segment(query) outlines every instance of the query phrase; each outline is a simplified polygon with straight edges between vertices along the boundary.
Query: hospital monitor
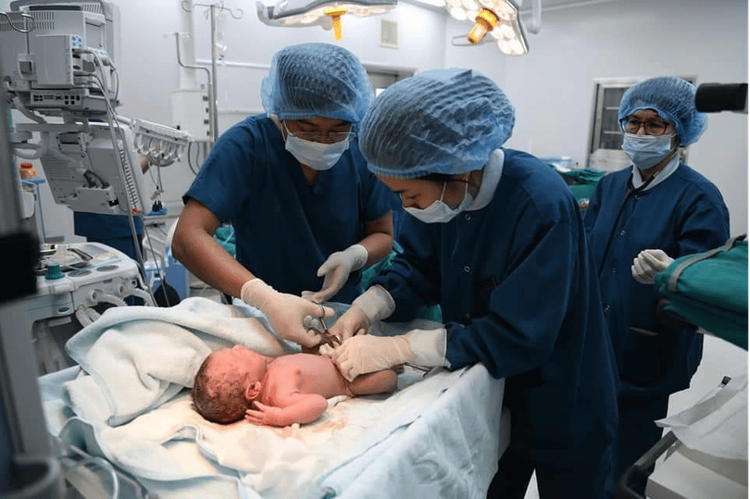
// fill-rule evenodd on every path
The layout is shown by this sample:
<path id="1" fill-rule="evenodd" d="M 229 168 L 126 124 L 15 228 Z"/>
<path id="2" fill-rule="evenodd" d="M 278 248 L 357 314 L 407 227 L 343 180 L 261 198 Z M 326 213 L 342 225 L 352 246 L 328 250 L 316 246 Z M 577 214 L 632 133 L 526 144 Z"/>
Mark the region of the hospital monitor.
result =
<path id="1" fill-rule="evenodd" d="M 149 192 L 150 181 L 140 167 L 140 156 L 146 156 L 150 164 L 160 167 L 168 166 L 178 159 L 190 139 L 190 135 L 172 128 L 143 120 L 130 119 L 117 115 L 119 84 L 117 65 L 119 61 L 119 11 L 113 3 L 102 1 L 87 2 L 71 0 L 18 0 L 10 3 L 11 12 L 0 13 L 0 74 L 12 106 L 29 121 L 16 123 L 11 134 L 11 144 L 17 157 L 24 159 L 40 159 L 56 204 L 65 204 L 76 211 L 110 214 L 149 213 L 148 201 L 158 197 L 161 188 Z"/>
<path id="2" fill-rule="evenodd" d="M 11 11 L 0 17 L 0 44 L 3 56 L 2 72 L 7 82 L 8 90 L 19 96 L 29 109 L 34 109 L 45 115 L 60 115 L 63 111 L 84 113 L 87 117 L 106 113 L 106 99 L 117 105 L 117 82 L 113 80 L 114 71 L 99 69 L 96 63 L 97 56 L 109 69 L 114 70 L 118 62 L 115 44 L 117 25 L 117 7 L 107 2 L 50 2 L 43 0 L 19 0 L 10 3 Z M 103 79 L 100 85 L 96 78 Z"/>

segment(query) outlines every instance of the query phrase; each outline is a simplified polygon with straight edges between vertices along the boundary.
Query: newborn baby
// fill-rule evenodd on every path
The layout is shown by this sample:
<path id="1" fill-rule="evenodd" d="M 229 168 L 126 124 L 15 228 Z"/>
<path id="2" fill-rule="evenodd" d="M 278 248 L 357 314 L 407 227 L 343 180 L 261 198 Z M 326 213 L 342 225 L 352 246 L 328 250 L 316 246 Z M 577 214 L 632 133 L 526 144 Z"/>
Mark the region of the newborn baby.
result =
<path id="1" fill-rule="evenodd" d="M 350 382 L 343 377 L 336 366 L 329 358 L 318 355 L 303 353 L 284 355 L 277 358 L 266 357 L 238 344 L 232 348 L 214 351 L 204 361 L 196 375 L 191 395 L 196 410 L 208 421 L 225 424 L 243 419 L 258 425 L 287 426 L 296 423 L 303 424 L 313 422 L 325 412 L 328 398 L 339 395 L 355 396 L 394 392 L 397 385 L 397 373 L 390 369 L 361 375 Z"/>

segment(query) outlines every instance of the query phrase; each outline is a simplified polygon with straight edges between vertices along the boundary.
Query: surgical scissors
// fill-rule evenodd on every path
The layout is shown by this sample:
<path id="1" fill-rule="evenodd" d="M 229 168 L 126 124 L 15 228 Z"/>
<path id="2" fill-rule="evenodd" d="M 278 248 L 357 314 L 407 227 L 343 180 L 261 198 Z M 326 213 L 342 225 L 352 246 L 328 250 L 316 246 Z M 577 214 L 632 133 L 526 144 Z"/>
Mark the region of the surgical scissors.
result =
<path id="1" fill-rule="evenodd" d="M 323 305 L 319 304 L 321 308 L 322 316 L 318 319 L 321 325 L 322 329 L 317 327 L 312 327 L 319 331 L 324 340 L 322 344 L 326 344 L 333 348 L 337 346 L 341 345 L 341 340 L 340 336 L 334 333 L 331 333 L 325 321 L 325 309 Z"/>

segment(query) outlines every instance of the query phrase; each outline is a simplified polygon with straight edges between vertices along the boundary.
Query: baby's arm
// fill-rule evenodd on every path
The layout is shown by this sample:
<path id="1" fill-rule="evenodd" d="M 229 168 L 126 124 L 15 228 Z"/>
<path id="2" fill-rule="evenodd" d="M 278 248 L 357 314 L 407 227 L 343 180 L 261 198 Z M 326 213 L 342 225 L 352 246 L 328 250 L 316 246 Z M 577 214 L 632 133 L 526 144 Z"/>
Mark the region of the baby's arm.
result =
<path id="1" fill-rule="evenodd" d="M 249 422 L 260 425 L 282 426 L 288 426 L 295 423 L 305 424 L 310 423 L 318 419 L 325 411 L 327 407 L 327 401 L 323 396 L 315 394 L 308 394 L 294 393 L 286 399 L 283 407 L 276 407 L 268 406 L 256 401 L 254 404 L 257 410 L 249 409 L 246 412 L 245 419 Z"/>
<path id="2" fill-rule="evenodd" d="M 398 376 L 394 370 L 390 369 L 360 375 L 350 382 L 347 382 L 350 389 L 355 396 L 360 395 L 366 395 L 386 393 L 391 393 L 397 388 L 398 380 Z"/>

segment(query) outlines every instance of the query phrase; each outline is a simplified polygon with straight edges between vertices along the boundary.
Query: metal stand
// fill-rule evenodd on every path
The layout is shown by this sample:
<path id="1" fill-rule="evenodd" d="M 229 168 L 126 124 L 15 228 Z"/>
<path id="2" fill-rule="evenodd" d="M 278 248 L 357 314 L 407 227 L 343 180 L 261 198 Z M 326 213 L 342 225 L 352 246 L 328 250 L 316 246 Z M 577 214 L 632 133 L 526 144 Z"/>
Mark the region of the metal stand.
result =
<path id="1" fill-rule="evenodd" d="M 650 449 L 632 465 L 627 469 L 620 479 L 614 495 L 614 499 L 646 499 L 645 491 L 650 475 L 652 474 L 651 469 L 659 458 L 666 453 L 670 453 L 682 444 L 671 431 L 665 435 Z M 722 387 L 727 385 L 730 381 L 730 377 L 724 377 L 721 382 Z"/>
<path id="2" fill-rule="evenodd" d="M 64 497 L 64 485 L 59 462 L 54 458 L 45 424 L 36 378 L 36 364 L 28 332 L 21 328 L 23 314 L 17 298 L 36 292 L 36 277 L 33 269 L 37 259 L 38 244 L 31 235 L 20 230 L 22 221 L 18 193 L 13 187 L 17 179 L 9 148 L 5 89 L 0 85 L 0 192 L 0 255 L 7 264 L 3 273 L 4 288 L 0 293 L 0 497 L 54 499 Z"/>

